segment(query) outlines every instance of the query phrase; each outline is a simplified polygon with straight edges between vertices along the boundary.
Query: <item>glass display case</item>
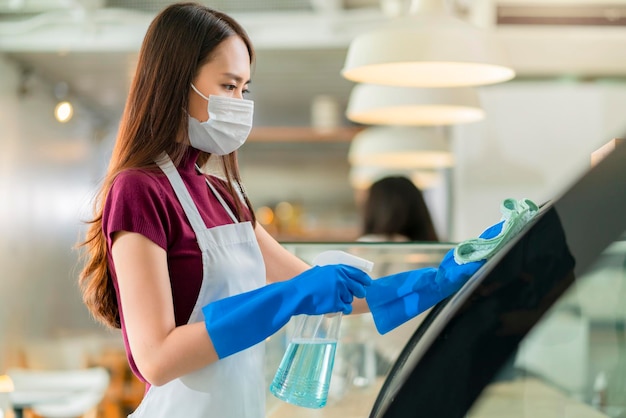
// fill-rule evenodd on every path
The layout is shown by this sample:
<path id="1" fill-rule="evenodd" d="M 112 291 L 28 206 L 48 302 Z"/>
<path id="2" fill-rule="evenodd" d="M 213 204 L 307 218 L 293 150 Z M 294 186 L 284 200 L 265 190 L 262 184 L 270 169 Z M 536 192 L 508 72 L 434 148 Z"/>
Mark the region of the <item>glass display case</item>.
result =
<path id="1" fill-rule="evenodd" d="M 434 417 L 458 418 L 525 417 L 626 417 L 626 146 L 618 146 L 610 155 L 576 181 L 561 195 L 543 206 L 538 216 L 479 270 L 459 292 L 398 329 L 403 332 L 396 339 L 391 335 L 378 336 L 368 315 L 355 316 L 346 322 L 340 345 L 344 347 L 331 382 L 332 403 L 320 410 L 288 409 L 276 402 L 268 404 L 268 417 L 358 417 L 383 418 Z M 325 249 L 340 249 L 374 261 L 379 269 L 374 276 L 437 264 L 453 244 L 385 244 L 319 244 L 286 246 L 307 261 Z"/>

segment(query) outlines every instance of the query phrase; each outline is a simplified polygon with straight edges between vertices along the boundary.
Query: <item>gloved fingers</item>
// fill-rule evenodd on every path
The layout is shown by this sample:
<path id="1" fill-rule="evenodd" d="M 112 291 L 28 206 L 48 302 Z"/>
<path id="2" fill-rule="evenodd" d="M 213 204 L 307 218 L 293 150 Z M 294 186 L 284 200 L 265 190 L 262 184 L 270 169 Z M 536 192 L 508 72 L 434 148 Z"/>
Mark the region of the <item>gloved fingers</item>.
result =
<path id="1" fill-rule="evenodd" d="M 438 269 L 434 267 L 426 267 L 413 271 L 418 274 L 422 277 L 427 277 L 436 275 Z"/>
<path id="2" fill-rule="evenodd" d="M 351 304 L 353 300 L 353 296 L 352 292 L 348 288 L 344 286 L 340 286 L 339 289 L 339 297 L 342 302 L 346 304 Z"/>
<path id="3" fill-rule="evenodd" d="M 486 239 L 490 239 L 495 237 L 499 235 L 502 230 L 503 224 L 504 226 L 505 221 L 501 221 L 491 226 L 484 231 L 480 234 L 479 238 Z"/>
<path id="4" fill-rule="evenodd" d="M 345 304 L 343 311 L 342 309 L 343 314 L 349 315 L 352 311 L 352 306 L 351 304 L 347 304 L 346 306 Z"/>
<path id="5" fill-rule="evenodd" d="M 483 260 L 475 261 L 460 265 L 455 262 L 453 257 L 448 261 L 444 258 L 445 264 L 443 261 L 437 272 L 435 281 L 439 287 L 451 285 L 457 286 L 462 285 L 474 275 L 482 266 L 486 262 Z"/>
<path id="6" fill-rule="evenodd" d="M 355 281 L 349 278 L 347 278 L 343 280 L 343 281 L 346 287 L 349 291 L 351 295 L 353 295 L 358 298 L 362 298 L 366 296 L 366 288 L 361 282 Z"/>
<path id="7" fill-rule="evenodd" d="M 339 269 L 340 274 L 344 277 L 357 282 L 364 286 L 368 286 L 372 284 L 372 280 L 368 274 L 362 270 L 352 266 L 340 264 L 341 265 L 337 265 Z"/>
<path id="8" fill-rule="evenodd" d="M 441 262 L 440 261 L 440 266 L 453 265 L 458 265 L 454 259 L 454 249 L 450 249 L 444 256 Z"/>

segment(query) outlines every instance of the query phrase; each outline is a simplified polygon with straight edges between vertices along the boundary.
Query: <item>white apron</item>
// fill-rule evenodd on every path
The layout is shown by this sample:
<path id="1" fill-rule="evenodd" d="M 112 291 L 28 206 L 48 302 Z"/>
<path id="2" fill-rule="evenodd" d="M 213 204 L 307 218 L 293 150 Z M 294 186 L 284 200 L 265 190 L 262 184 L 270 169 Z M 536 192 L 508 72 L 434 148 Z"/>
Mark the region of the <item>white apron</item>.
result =
<path id="1" fill-rule="evenodd" d="M 207 417 L 226 418 L 263 418 L 265 412 L 264 343 L 260 343 L 250 348 L 220 360 L 198 371 L 181 377 L 161 386 L 151 386 L 138 408 L 128 417 L 139 418 Z M 265 284 L 265 267 L 251 222 L 239 222 L 217 190 L 207 181 L 209 187 L 235 223 L 207 229 L 187 189 L 168 155 L 156 163 L 167 176 L 191 224 L 202 252 L 203 278 L 199 295 L 188 323 L 203 321 L 202 307 L 213 301 L 261 287 Z M 231 332 L 238 332 L 235 327 Z"/>

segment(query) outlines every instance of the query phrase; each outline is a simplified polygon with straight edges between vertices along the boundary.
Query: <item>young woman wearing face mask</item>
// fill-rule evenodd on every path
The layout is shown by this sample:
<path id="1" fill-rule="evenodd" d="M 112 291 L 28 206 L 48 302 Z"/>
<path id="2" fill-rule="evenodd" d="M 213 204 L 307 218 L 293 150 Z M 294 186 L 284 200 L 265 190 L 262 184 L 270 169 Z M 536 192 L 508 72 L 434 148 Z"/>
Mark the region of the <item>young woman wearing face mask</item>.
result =
<path id="1" fill-rule="evenodd" d="M 95 214 L 83 244 L 85 263 L 79 279 L 84 300 L 94 317 L 110 327 L 121 328 L 130 367 L 147 385 L 146 396 L 131 417 L 182 417 L 259 418 L 265 415 L 264 351 L 262 342 L 288 322 L 293 315 L 353 311 L 366 311 L 369 304 L 376 320 L 379 305 L 386 307 L 390 299 L 398 299 L 398 293 L 389 290 L 402 284 L 392 277 L 375 282 L 385 285 L 386 292 L 373 291 L 372 280 L 360 270 L 340 264 L 312 268 L 286 250 L 255 222 L 253 209 L 240 183 L 235 151 L 245 142 L 252 124 L 253 103 L 245 99 L 254 55 L 252 45 L 243 29 L 228 16 L 196 3 L 181 3 L 168 6 L 152 22 L 145 37 L 106 177 L 96 200 Z M 220 161 L 225 179 L 205 175 L 200 169 L 210 158 Z M 415 275 L 434 280 L 432 268 Z"/>
<path id="2" fill-rule="evenodd" d="M 165 8 L 152 22 L 143 42 L 136 71 L 108 169 L 84 245 L 86 262 L 80 278 L 85 302 L 96 318 L 108 325 L 121 328 L 131 368 L 149 386 L 142 404 L 132 416 L 149 417 L 263 417 L 266 394 L 263 369 L 263 344 L 258 344 L 286 324 L 292 315 L 351 311 L 354 297 L 362 298 L 371 279 L 359 269 L 338 265 L 311 268 L 279 245 L 258 223 L 239 180 L 235 151 L 246 141 L 253 120 L 253 102 L 245 99 L 254 52 L 245 31 L 229 17 L 198 4 L 182 3 Z M 225 180 L 203 174 L 200 167 L 210 158 L 220 160 L 225 174 Z"/>

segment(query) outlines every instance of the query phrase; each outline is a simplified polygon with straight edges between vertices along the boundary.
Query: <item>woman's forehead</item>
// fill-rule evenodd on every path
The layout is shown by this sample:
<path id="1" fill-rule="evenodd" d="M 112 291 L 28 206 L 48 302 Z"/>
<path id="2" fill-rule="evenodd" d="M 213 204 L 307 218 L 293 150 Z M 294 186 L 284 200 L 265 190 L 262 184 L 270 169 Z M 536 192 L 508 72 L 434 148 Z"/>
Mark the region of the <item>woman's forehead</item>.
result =
<path id="1" fill-rule="evenodd" d="M 226 73 L 235 75 L 248 81 L 250 74 L 250 57 L 248 49 L 244 41 L 238 36 L 231 36 L 220 43 L 213 52 L 211 59 L 206 65 L 220 73 Z"/>

